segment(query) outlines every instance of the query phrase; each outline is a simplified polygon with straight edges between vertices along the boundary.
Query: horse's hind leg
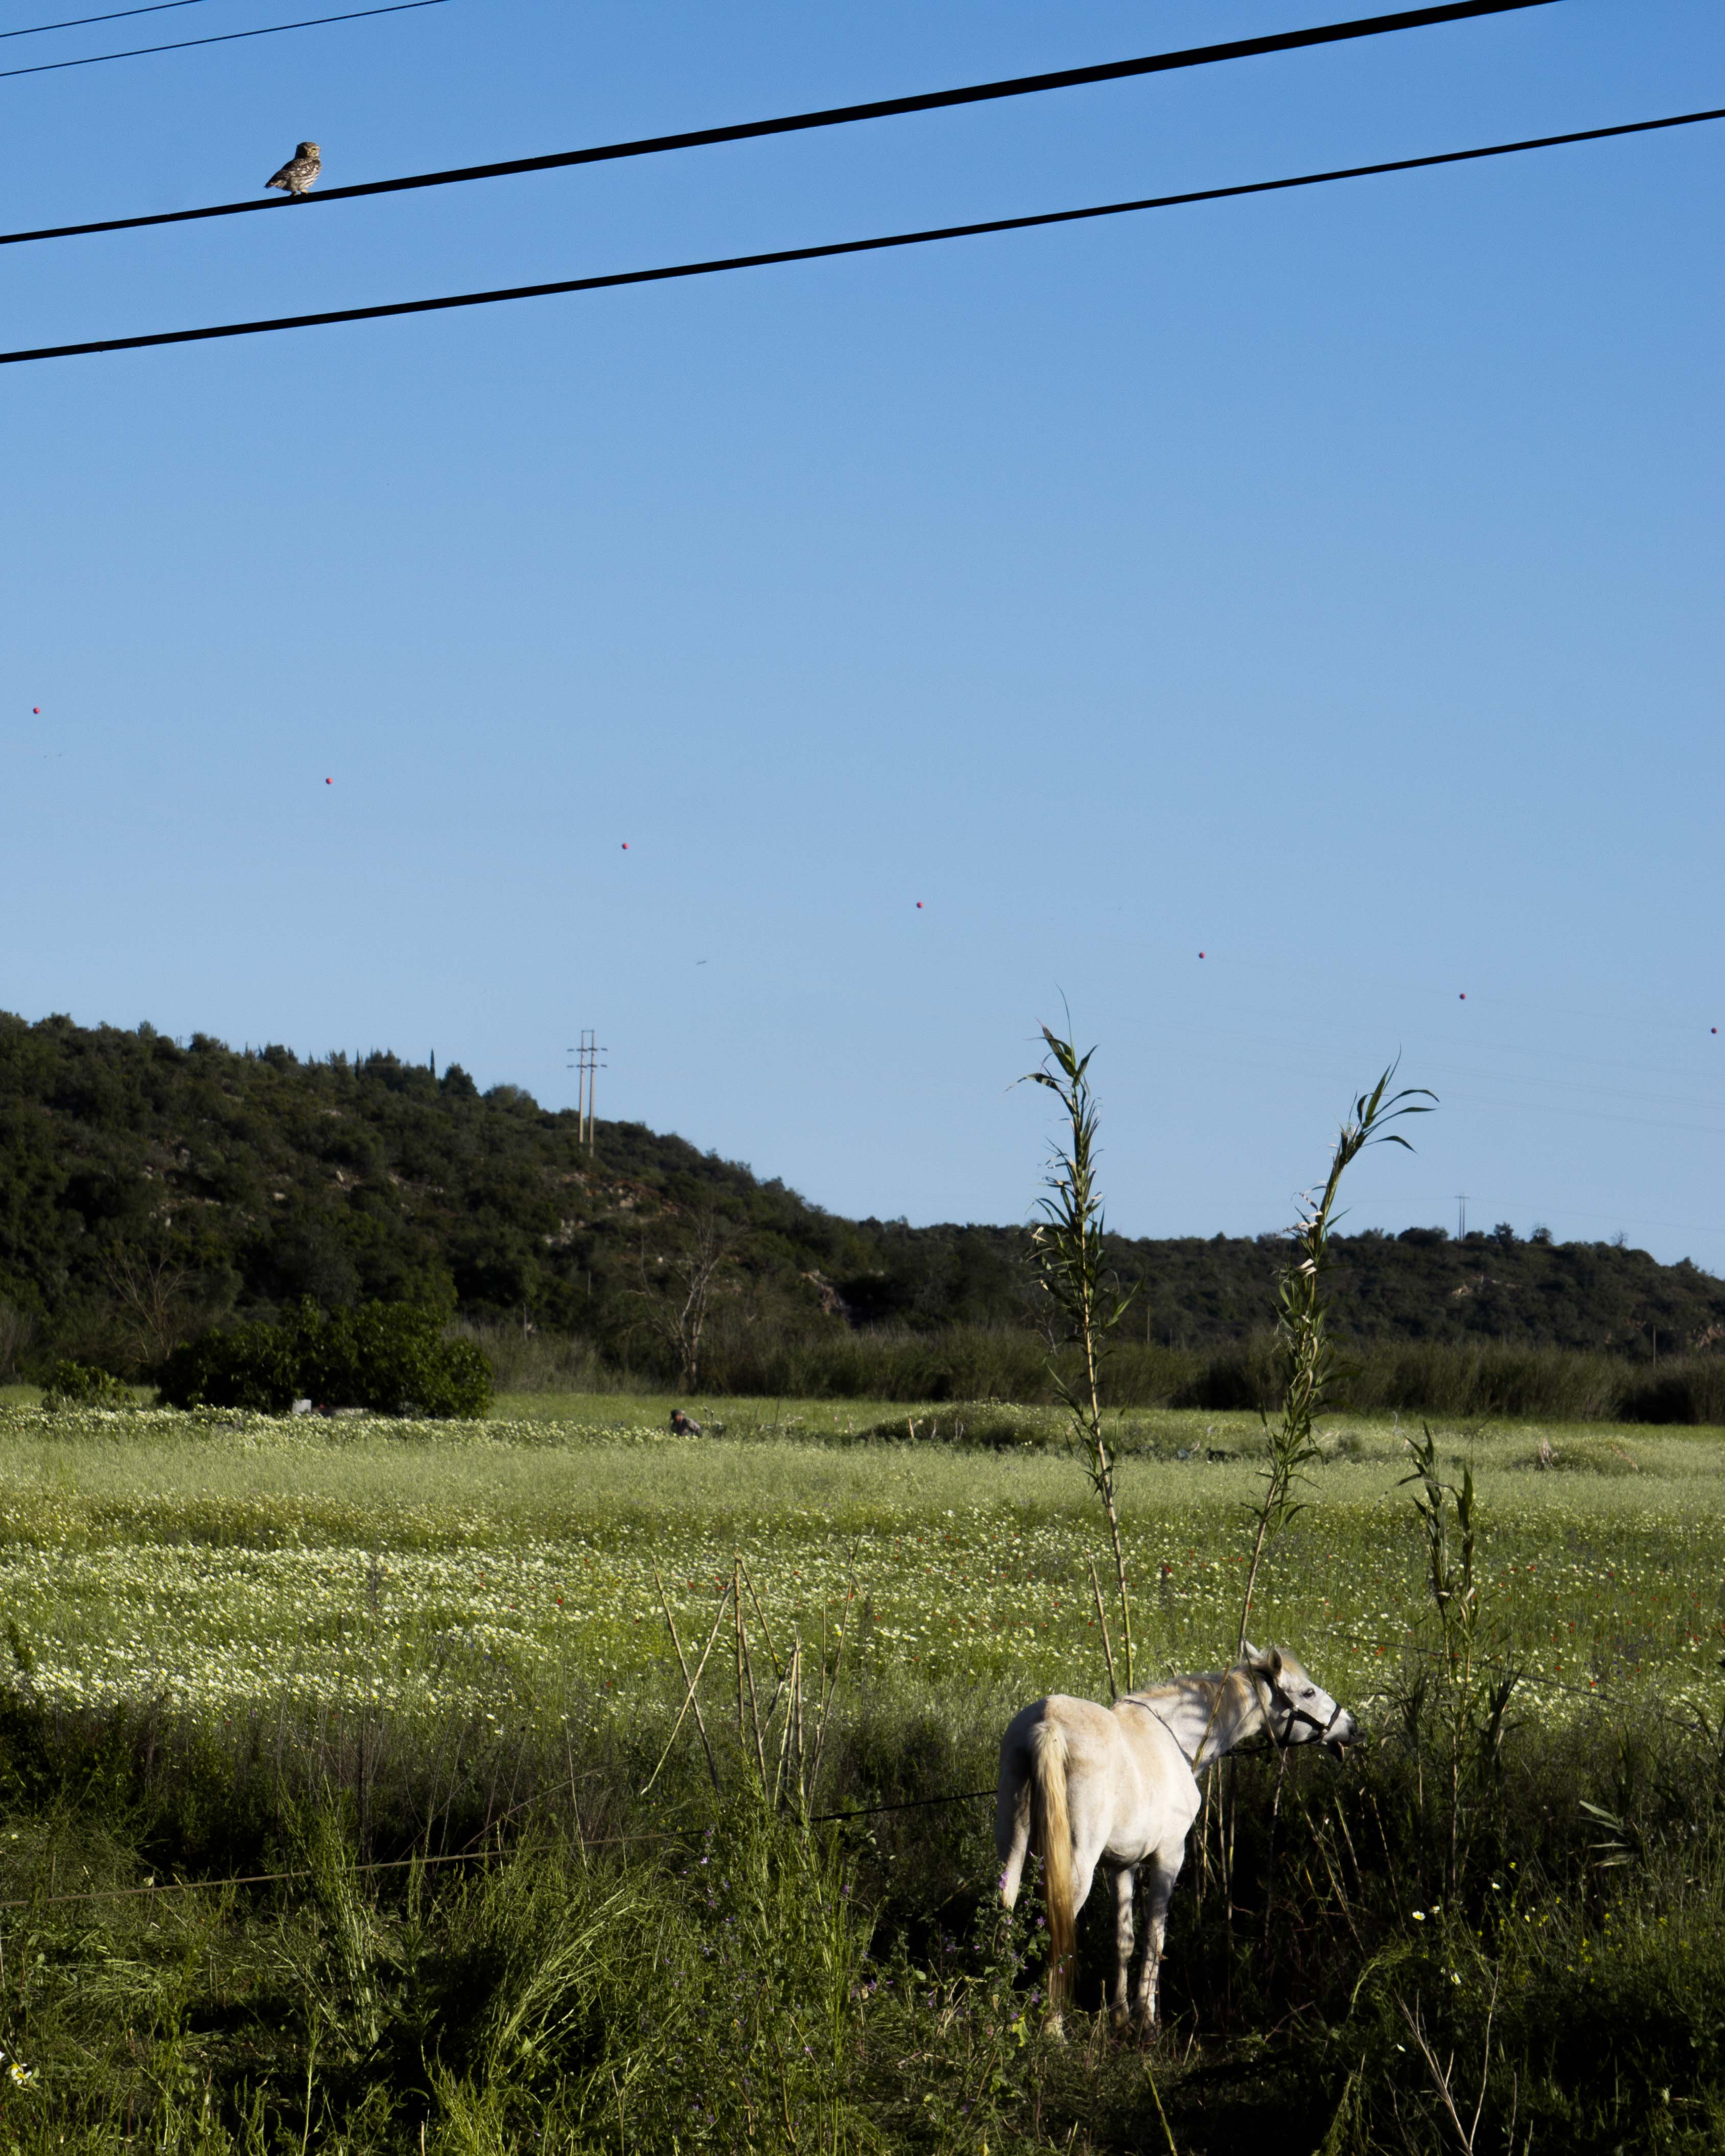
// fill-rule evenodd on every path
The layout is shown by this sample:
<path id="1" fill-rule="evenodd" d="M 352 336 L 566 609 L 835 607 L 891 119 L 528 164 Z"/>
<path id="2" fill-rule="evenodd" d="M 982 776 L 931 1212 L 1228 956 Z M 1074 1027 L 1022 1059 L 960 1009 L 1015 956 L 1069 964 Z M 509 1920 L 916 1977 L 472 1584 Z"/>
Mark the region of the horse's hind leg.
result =
<path id="1" fill-rule="evenodd" d="M 1014 1907 L 1020 1887 L 1031 1832 L 1031 1784 L 1021 1762 L 1014 1761 L 1010 1772 L 1004 1763 L 997 1803 L 997 1851 L 1004 1865 L 999 1882 L 1004 1905 L 1009 1911 Z"/>
<path id="2" fill-rule="evenodd" d="M 1146 1945 L 1137 1981 L 1134 2007 L 1135 2019 L 1145 2028 L 1155 2027 L 1158 2020 L 1159 1967 L 1165 1935 L 1167 1914 L 1185 1854 L 1183 1837 L 1169 1849 L 1159 1850 L 1146 1861 Z"/>
<path id="3" fill-rule="evenodd" d="M 1134 1940 L 1133 1906 L 1136 1890 L 1136 1867 L 1122 1865 L 1113 1874 L 1116 1902 L 1115 1969 L 1109 2008 L 1116 2028 L 1123 2028 L 1128 2019 L 1127 1994 L 1129 1969 Z"/>

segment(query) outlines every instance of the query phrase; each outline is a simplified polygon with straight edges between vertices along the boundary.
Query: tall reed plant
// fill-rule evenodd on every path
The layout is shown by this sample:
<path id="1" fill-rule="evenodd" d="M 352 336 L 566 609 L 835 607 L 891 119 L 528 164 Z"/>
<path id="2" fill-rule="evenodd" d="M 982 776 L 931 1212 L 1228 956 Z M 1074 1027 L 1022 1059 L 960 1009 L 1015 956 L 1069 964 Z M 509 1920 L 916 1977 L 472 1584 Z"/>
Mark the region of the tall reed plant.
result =
<path id="1" fill-rule="evenodd" d="M 1107 1446 L 1102 1423 L 1101 1378 L 1110 1337 L 1133 1300 L 1132 1291 L 1121 1291 L 1105 1258 L 1103 1206 L 1096 1173 L 1098 1112 L 1087 1075 L 1094 1049 L 1080 1055 L 1072 1042 L 1042 1027 L 1047 1052 L 1043 1065 L 1026 1078 L 1055 1094 L 1065 1120 L 1065 1137 L 1050 1157 L 1033 1241 L 1040 1282 L 1055 1312 L 1059 1344 L 1076 1350 L 1076 1367 L 1070 1370 L 1051 1355 L 1046 1365 L 1050 1383 L 1070 1421 L 1072 1435 L 1103 1511 L 1110 1536 L 1121 1621 L 1125 1690 L 1134 1686 L 1134 1649 L 1127 1568 L 1117 1503 L 1115 1458 Z M 1118 1689 L 1105 1621 L 1101 1627 L 1111 1689 Z"/>
<path id="2" fill-rule="evenodd" d="M 1414 1647 L 1413 1671 L 1404 1690 L 1403 1708 L 1410 1738 L 1418 1743 L 1421 1720 L 1433 1720 L 1442 1787 L 1443 1875 L 1445 1892 L 1455 1894 L 1464 1867 L 1466 1794 L 1471 1787 L 1494 1772 L 1499 1760 L 1507 1712 L 1521 1674 L 1507 1658 L 1488 1652 L 1483 1606 L 1484 1570 L 1477 1562 L 1481 1523 L 1471 1470 L 1464 1466 L 1460 1484 L 1446 1482 L 1440 1474 L 1435 1441 L 1428 1425 L 1420 1438 L 1406 1440 L 1411 1464 L 1404 1485 L 1411 1485 L 1430 1615 L 1431 1643 Z"/>
<path id="3" fill-rule="evenodd" d="M 1294 1235 L 1294 1250 L 1278 1281 L 1276 1343 L 1282 1406 L 1276 1423 L 1265 1419 L 1267 1452 L 1262 1496 L 1251 1513 L 1251 1539 L 1235 1651 L 1243 1655 L 1260 1568 L 1268 1548 L 1303 1508 L 1296 1491 L 1321 1454 L 1317 1435 L 1317 1419 L 1332 1405 L 1350 1369 L 1342 1358 L 1327 1327 L 1326 1277 L 1333 1262 L 1332 1244 L 1342 1179 L 1349 1166 L 1370 1146 L 1384 1142 L 1412 1150 L 1406 1138 L 1388 1127 L 1405 1116 L 1430 1111 L 1436 1099 L 1426 1088 L 1389 1091 L 1397 1066 L 1391 1065 L 1370 1091 L 1358 1096 L 1337 1136 L 1327 1176 L 1318 1194 L 1304 1196 Z"/>

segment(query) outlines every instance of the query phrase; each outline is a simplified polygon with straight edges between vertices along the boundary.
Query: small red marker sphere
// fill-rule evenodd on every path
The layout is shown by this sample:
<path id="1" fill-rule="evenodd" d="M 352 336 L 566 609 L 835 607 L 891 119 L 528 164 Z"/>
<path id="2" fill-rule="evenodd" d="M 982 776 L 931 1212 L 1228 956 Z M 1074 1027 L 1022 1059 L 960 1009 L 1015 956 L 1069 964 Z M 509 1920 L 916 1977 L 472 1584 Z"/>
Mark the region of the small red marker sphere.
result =
<path id="1" fill-rule="evenodd" d="M 622 842 L 622 850 L 629 850 L 628 842 Z"/>
<path id="2" fill-rule="evenodd" d="M 1466 1000 L 1466 992 L 1461 992 L 1459 998 L 1460 1000 Z"/>
<path id="3" fill-rule="evenodd" d="M 1200 951 L 1198 954 L 1200 960 L 1205 959 L 1206 955 L 1205 952 Z"/>
<path id="4" fill-rule="evenodd" d="M 916 910 L 923 910 L 923 901 L 916 901 Z"/>
<path id="5" fill-rule="evenodd" d="M 332 778 L 326 777 L 326 786 L 332 785 Z"/>
<path id="6" fill-rule="evenodd" d="M 40 707 L 33 707 L 33 715 L 40 716 Z"/>

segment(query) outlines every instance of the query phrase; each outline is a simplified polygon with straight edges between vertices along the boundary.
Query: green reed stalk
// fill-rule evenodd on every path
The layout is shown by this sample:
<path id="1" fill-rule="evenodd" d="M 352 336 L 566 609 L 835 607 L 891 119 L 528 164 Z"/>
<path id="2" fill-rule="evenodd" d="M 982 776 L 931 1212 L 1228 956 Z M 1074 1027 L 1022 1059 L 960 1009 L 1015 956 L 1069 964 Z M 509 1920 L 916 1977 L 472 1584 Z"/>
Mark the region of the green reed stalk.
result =
<path id="1" fill-rule="evenodd" d="M 1272 1426 L 1265 1418 L 1268 1452 L 1263 1495 L 1252 1511 L 1252 1542 L 1235 1651 L 1244 1654 L 1260 1564 L 1268 1548 L 1303 1507 L 1293 1493 L 1321 1454 L 1315 1431 L 1317 1419 L 1332 1405 L 1338 1386 L 1349 1373 L 1327 1329 L 1326 1276 L 1332 1261 L 1331 1245 L 1341 1180 L 1347 1168 L 1368 1146 L 1389 1142 L 1412 1151 L 1408 1141 L 1386 1127 L 1400 1117 L 1429 1111 L 1436 1097 L 1423 1087 L 1387 1092 L 1396 1067 L 1390 1065 L 1369 1092 L 1358 1096 L 1338 1134 L 1327 1178 L 1316 1202 L 1307 1193 L 1295 1232 L 1295 1250 L 1278 1283 L 1277 1357 L 1283 1383 L 1280 1419 Z"/>
<path id="2" fill-rule="evenodd" d="M 1404 1440 L 1411 1465 L 1403 1485 L 1414 1485 L 1413 1502 L 1423 1546 L 1425 1580 L 1438 1634 L 1435 1651 L 1409 1687 L 1403 1713 L 1414 1732 L 1429 1695 L 1441 1722 L 1447 1818 L 1445 1886 L 1453 1896 L 1463 1872 L 1463 1788 L 1469 1777 L 1493 1772 L 1497 1763 L 1506 1713 L 1522 1677 L 1518 1666 L 1486 1655 L 1482 1605 L 1483 1568 L 1476 1562 L 1481 1522 L 1471 1467 L 1465 1466 L 1459 1486 L 1440 1477 L 1435 1440 L 1427 1424 L 1420 1438 Z"/>
<path id="3" fill-rule="evenodd" d="M 1043 1218 L 1032 1234 L 1041 1284 L 1058 1312 L 1063 1343 L 1078 1348 L 1081 1367 L 1076 1382 L 1069 1382 L 1052 1355 L 1047 1362 L 1050 1379 L 1069 1416 L 1091 1483 L 1101 1503 L 1110 1533 L 1121 1611 L 1122 1661 L 1127 1691 L 1134 1687 L 1134 1654 L 1127 1570 L 1116 1501 L 1115 1465 L 1103 1433 L 1100 1384 L 1109 1336 L 1131 1303 L 1132 1292 L 1119 1293 L 1106 1263 L 1103 1243 L 1103 1209 L 1095 1173 L 1097 1109 L 1086 1074 L 1094 1049 L 1081 1056 L 1072 1044 L 1045 1026 L 1041 1029 L 1049 1052 L 1044 1065 L 1026 1078 L 1055 1092 L 1065 1113 L 1068 1137 L 1050 1159 L 1045 1195 L 1038 1204 Z M 1110 1656 L 1110 1684 L 1114 1686 L 1114 1666 Z"/>

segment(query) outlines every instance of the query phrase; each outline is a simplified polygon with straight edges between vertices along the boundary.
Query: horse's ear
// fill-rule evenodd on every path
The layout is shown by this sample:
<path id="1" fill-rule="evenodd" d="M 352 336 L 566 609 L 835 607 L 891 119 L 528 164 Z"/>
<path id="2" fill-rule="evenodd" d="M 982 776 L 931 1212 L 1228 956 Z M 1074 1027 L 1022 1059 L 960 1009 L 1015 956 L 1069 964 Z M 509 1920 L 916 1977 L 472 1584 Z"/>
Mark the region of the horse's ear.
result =
<path id="1" fill-rule="evenodd" d="M 1280 1650 L 1273 1645 L 1262 1651 L 1247 1642 L 1246 1646 L 1247 1660 L 1255 1671 L 1273 1681 L 1280 1676 L 1282 1667 L 1282 1657 Z"/>

